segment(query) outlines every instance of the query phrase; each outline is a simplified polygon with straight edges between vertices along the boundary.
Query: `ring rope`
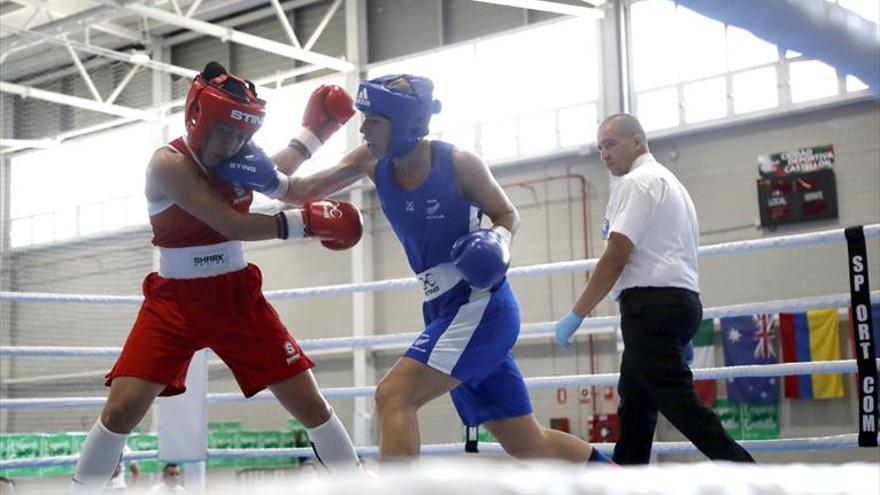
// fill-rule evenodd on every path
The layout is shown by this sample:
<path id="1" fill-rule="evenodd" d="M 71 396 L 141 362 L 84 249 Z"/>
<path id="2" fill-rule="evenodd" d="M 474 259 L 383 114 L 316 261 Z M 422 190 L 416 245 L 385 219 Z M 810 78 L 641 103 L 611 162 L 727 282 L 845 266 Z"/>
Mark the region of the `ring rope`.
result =
<path id="1" fill-rule="evenodd" d="M 722 306 L 704 309 L 704 318 L 714 318 L 802 311 L 832 307 L 848 307 L 850 295 L 846 292 L 832 295 Z M 411 343 L 414 332 L 379 335 L 364 337 L 345 337 L 302 340 L 299 344 L 304 351 L 366 349 L 382 346 L 406 346 Z M 74 347 L 52 346 L 0 346 L 0 356 L 23 357 L 91 357 L 118 356 L 122 347 Z M 619 316 L 605 316 L 585 319 L 578 332 L 582 335 L 593 335 L 614 333 L 619 322 Z M 541 322 L 522 325 L 520 337 L 552 336 L 556 322 Z M 880 303 L 880 290 L 871 291 L 871 303 Z"/>
<path id="2" fill-rule="evenodd" d="M 842 434 L 830 436 L 768 440 L 744 440 L 739 443 L 750 452 L 815 451 L 848 448 L 858 448 L 858 434 Z M 294 457 L 314 457 L 314 451 L 310 448 L 264 448 L 260 449 L 207 449 L 208 459 L 277 458 Z M 0 470 L 71 465 L 77 463 L 78 455 L 58 456 L 0 461 Z M 691 442 L 654 442 L 652 452 L 658 454 L 694 454 L 699 452 Z M 421 447 L 421 455 L 458 455 L 464 453 L 465 443 L 427 444 Z M 158 458 L 158 451 L 153 450 L 131 452 L 122 456 L 123 461 L 135 461 Z M 499 443 L 489 442 L 479 442 L 480 455 L 505 455 L 504 451 Z M 358 455 L 365 457 L 378 457 L 378 446 L 355 447 Z M 614 443 L 592 443 L 595 447 L 607 455 L 612 454 Z"/>
<path id="3" fill-rule="evenodd" d="M 790 235 L 770 238 L 728 242 L 699 247 L 699 256 L 709 257 L 784 248 L 845 242 L 844 228 L 824 231 Z M 263 292 L 266 298 L 272 300 L 297 299 L 349 294 L 359 292 L 372 292 L 409 289 L 418 287 L 418 280 L 411 277 L 360 283 L 341 284 L 308 288 L 286 289 Z M 43 303 L 69 303 L 135 305 L 143 302 L 143 296 L 124 296 L 0 291 L 0 301 Z M 509 269 L 508 276 L 512 278 L 543 275 L 553 275 L 592 271 L 597 263 L 599 258 L 592 259 L 540 264 Z M 864 225 L 864 234 L 866 239 L 880 237 L 880 224 Z"/>
<path id="4" fill-rule="evenodd" d="M 721 379 L 747 377 L 768 377 L 836 373 L 853 373 L 857 371 L 856 360 L 845 360 L 823 361 L 803 363 L 782 363 L 763 365 L 751 365 L 693 369 L 694 380 Z M 54 398 L 9 398 L 0 402 L 0 410 L 44 409 L 78 407 L 93 407 L 102 406 L 107 397 L 74 397 Z M 601 386 L 614 385 L 618 382 L 619 372 L 588 375 L 572 375 L 525 378 L 526 388 L 543 389 L 548 388 L 597 385 Z M 337 387 L 320 389 L 326 399 L 347 399 L 373 396 L 376 386 L 361 386 L 359 387 Z M 250 398 L 245 398 L 236 392 L 207 394 L 208 404 L 235 403 L 257 401 L 275 401 L 275 397 L 269 391 L 265 390 Z"/>

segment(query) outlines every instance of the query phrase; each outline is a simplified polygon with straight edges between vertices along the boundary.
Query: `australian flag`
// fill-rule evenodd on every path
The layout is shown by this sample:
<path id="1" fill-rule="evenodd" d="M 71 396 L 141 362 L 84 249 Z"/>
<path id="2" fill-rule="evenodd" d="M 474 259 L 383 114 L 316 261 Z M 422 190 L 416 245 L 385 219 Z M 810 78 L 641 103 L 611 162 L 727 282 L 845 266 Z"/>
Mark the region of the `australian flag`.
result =
<path id="1" fill-rule="evenodd" d="M 721 334 L 726 366 L 765 364 L 779 363 L 779 356 L 776 347 L 777 333 L 774 319 L 769 315 L 755 315 L 721 318 Z M 777 403 L 779 399 L 779 377 L 759 377 L 755 378 L 727 378 L 728 399 L 737 402 L 760 403 Z"/>

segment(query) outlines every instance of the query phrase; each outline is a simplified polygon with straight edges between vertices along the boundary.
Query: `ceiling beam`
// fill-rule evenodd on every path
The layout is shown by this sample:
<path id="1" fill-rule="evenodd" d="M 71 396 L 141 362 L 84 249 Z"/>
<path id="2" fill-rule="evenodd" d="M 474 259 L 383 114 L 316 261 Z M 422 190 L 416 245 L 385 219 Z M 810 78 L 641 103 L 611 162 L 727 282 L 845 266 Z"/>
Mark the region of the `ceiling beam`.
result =
<path id="1" fill-rule="evenodd" d="M 104 103 L 112 104 L 125 88 L 133 78 L 136 73 L 140 67 L 137 65 L 132 65 L 129 70 L 117 86 L 107 98 Z"/>
<path id="2" fill-rule="evenodd" d="M 64 17 L 81 12 L 86 9 L 78 8 L 78 3 L 69 1 L 63 2 L 51 2 L 44 0 L 10 0 L 17 4 L 42 10 L 58 16 Z M 122 38 L 135 41 L 141 40 L 142 36 L 140 32 L 112 23 L 107 22 L 103 23 L 98 23 L 88 26 L 94 29 Z"/>
<path id="3" fill-rule="evenodd" d="M 302 46 L 293 30 L 293 29 L 282 6 L 278 0 L 271 0 L 272 6 L 276 12 L 277 17 L 293 46 L 297 48 L 302 48 Z"/>
<path id="4" fill-rule="evenodd" d="M 112 50 L 94 45 L 88 44 L 73 40 L 50 35 L 31 30 L 24 30 L 9 26 L 2 26 L 2 31 L 8 31 L 25 36 L 39 39 L 40 41 L 61 46 L 69 46 L 79 51 L 87 52 L 107 58 L 125 62 L 132 63 L 132 54 Z M 150 60 L 145 62 L 138 62 L 137 65 L 154 70 L 173 74 L 188 78 L 194 77 L 199 71 L 187 68 Z"/>
<path id="5" fill-rule="evenodd" d="M 512 7 L 553 13 L 572 16 L 599 18 L 603 18 L 604 14 L 601 10 L 589 7 L 583 7 L 544 0 L 474 0 L 474 1 Z"/>
<path id="6" fill-rule="evenodd" d="M 82 63 L 72 46 L 68 43 L 66 47 L 80 75 L 86 84 L 95 100 L 101 102 L 103 99 L 100 94 L 91 77 Z"/>
<path id="7" fill-rule="evenodd" d="M 121 4 L 113 0 L 97 0 L 106 5 L 113 6 L 163 22 L 181 27 L 220 39 L 224 41 L 230 41 L 288 58 L 304 61 L 313 64 L 344 72 L 354 70 L 354 64 L 341 59 L 301 49 L 290 45 L 229 28 L 225 28 L 215 24 L 174 14 L 174 13 L 137 3 Z"/>
<path id="8" fill-rule="evenodd" d="M 128 117 L 123 117 L 83 128 L 67 131 L 54 136 L 38 140 L 22 140 L 20 144 L 5 152 L 12 152 L 30 148 L 41 147 L 40 143 L 49 142 L 58 143 L 81 136 L 95 133 L 132 123 L 143 119 Z M 318 66 L 310 65 L 282 72 L 253 80 L 258 87 L 267 86 L 271 84 L 310 73 L 322 69 Z M 165 114 L 175 107 L 179 107 L 184 104 L 185 98 L 181 98 L 150 108 L 145 111 Z M 0 138 L 8 142 L 8 139 Z"/>
<path id="9" fill-rule="evenodd" d="M 51 102 L 85 109 L 93 111 L 146 121 L 156 121 L 159 117 L 157 113 L 118 105 L 105 103 L 25 86 L 0 81 L 0 92 L 14 94 L 26 98 L 33 98 Z"/>
<path id="10" fill-rule="evenodd" d="M 86 27 L 100 23 L 105 20 L 115 18 L 121 15 L 112 9 L 101 6 L 76 13 L 48 23 L 43 24 L 29 30 L 41 34 L 58 35 L 67 34 L 82 30 Z M 5 36 L 0 39 L 0 45 L 4 48 L 0 54 L 5 57 L 11 53 L 33 47 L 40 44 L 39 42 L 28 43 L 27 41 L 23 40 L 10 39 L 12 36 Z M 12 27 L 8 23 L 4 23 L 4 27 Z"/>
<path id="11" fill-rule="evenodd" d="M 341 4 L 342 0 L 335 0 L 333 4 L 328 8 L 318 25 L 306 43 L 304 47 L 307 50 L 311 50 L 319 38 L 323 33 L 330 21 L 337 11 Z"/>

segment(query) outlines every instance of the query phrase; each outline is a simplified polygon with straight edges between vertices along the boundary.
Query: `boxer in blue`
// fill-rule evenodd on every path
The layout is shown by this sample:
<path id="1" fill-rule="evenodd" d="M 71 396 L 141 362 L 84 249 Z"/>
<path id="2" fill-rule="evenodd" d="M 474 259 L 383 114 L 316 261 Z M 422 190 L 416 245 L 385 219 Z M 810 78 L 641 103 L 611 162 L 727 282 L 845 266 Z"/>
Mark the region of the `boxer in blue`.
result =
<path id="1" fill-rule="evenodd" d="M 432 115 L 440 111 L 440 102 L 433 99 L 433 83 L 427 78 L 405 75 L 390 75 L 360 83 L 355 105 L 365 116 L 360 130 L 365 141 L 333 167 L 306 177 L 291 177 L 290 190 L 302 201 L 331 194 L 367 176 L 375 183 L 383 211 L 401 243 L 424 292 L 423 314 L 425 327 L 405 353 L 379 383 L 376 394 L 380 431 L 380 455 L 384 459 L 418 456 L 420 449 L 417 410 L 448 391 L 465 425 L 485 425 L 510 455 L 519 458 L 556 458 L 573 462 L 610 461 L 591 445 L 572 435 L 542 427 L 534 416 L 525 384 L 511 352 L 519 334 L 520 316 L 517 301 L 506 278 L 511 241 L 520 221 L 517 211 L 480 157 L 445 142 L 425 140 Z M 256 170 L 273 167 L 260 157 L 250 154 Z M 479 228 L 484 213 L 494 225 L 488 229 Z"/>

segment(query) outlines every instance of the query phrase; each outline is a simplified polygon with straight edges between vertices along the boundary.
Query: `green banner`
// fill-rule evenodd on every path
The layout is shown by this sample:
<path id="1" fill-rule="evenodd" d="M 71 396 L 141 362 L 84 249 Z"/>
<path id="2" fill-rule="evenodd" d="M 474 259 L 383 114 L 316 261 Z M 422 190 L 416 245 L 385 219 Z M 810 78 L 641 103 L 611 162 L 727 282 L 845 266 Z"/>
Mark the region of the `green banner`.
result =
<path id="1" fill-rule="evenodd" d="M 208 432 L 233 432 L 242 431 L 242 426 L 241 422 L 208 422 Z"/>
<path id="2" fill-rule="evenodd" d="M 237 448 L 244 449 L 255 449 L 263 447 L 263 439 L 261 432 L 251 431 L 242 431 L 237 433 L 238 437 L 237 439 L 238 443 Z M 254 458 L 242 458 L 236 460 L 236 466 L 243 467 L 254 467 L 260 465 L 260 459 Z"/>
<path id="3" fill-rule="evenodd" d="M 208 438 L 209 442 L 209 448 L 224 449 L 229 449 L 238 448 L 238 432 L 216 431 L 211 431 Z M 236 465 L 236 459 L 212 459 L 208 458 L 207 467 L 212 468 L 232 467 Z"/>
<path id="4" fill-rule="evenodd" d="M 778 439 L 780 435 L 779 416 L 779 404 L 749 404 L 747 403 L 742 405 L 743 440 L 767 440 Z"/>
<path id="5" fill-rule="evenodd" d="M 478 427 L 477 439 L 478 443 L 497 443 L 498 441 L 489 431 L 482 427 Z M 467 441 L 467 426 L 462 425 L 462 441 L 465 442 Z"/>
<path id="6" fill-rule="evenodd" d="M 6 458 L 12 460 L 35 458 L 40 457 L 43 449 L 43 434 L 13 434 L 8 436 Z M 14 478 L 36 477 L 41 476 L 42 468 L 32 467 L 34 468 L 22 468 L 2 471 L 3 475 Z"/>
<path id="7" fill-rule="evenodd" d="M 282 433 L 277 431 L 266 431 L 262 432 L 259 432 L 261 439 L 262 448 L 280 448 L 282 444 Z M 257 460 L 257 464 L 261 466 L 276 466 L 289 464 L 284 458 L 261 458 Z"/>
<path id="8" fill-rule="evenodd" d="M 139 451 L 158 450 L 158 439 L 156 434 L 148 434 L 138 433 L 130 435 L 127 441 L 129 448 L 133 451 Z M 145 459 L 137 462 L 142 473 L 152 473 L 161 472 L 163 463 L 157 459 Z"/>
<path id="9" fill-rule="evenodd" d="M 739 404 L 723 399 L 717 399 L 713 409 L 725 429 L 734 439 L 741 440 L 743 435 L 742 426 L 742 417 Z"/>
<path id="10" fill-rule="evenodd" d="M 757 404 L 739 403 L 719 398 L 713 409 L 727 432 L 736 440 L 763 440 L 778 439 L 780 435 L 779 404 Z"/>
<path id="11" fill-rule="evenodd" d="M 52 433 L 44 436 L 41 456 L 49 457 L 74 455 L 78 453 L 75 436 L 67 433 Z M 74 470 L 74 465 L 66 466 L 51 466 L 42 468 L 41 476 L 65 476 L 72 475 Z"/>

